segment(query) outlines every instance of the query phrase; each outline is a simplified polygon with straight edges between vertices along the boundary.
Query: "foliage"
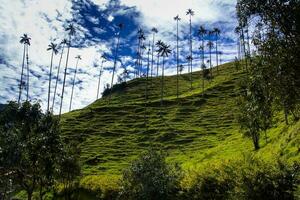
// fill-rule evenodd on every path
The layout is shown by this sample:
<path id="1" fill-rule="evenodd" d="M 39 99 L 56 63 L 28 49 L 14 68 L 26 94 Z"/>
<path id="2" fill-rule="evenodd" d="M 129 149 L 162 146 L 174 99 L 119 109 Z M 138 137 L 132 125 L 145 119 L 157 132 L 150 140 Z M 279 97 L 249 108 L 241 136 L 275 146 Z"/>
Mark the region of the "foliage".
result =
<path id="1" fill-rule="evenodd" d="M 112 88 L 108 87 L 105 88 L 102 94 L 103 97 L 107 97 L 108 96 L 112 93 L 117 93 L 121 92 L 125 90 L 127 84 L 125 83 L 127 82 L 121 82 L 121 83 L 113 85 L 113 87 Z"/>
<path id="2" fill-rule="evenodd" d="M 60 169 L 60 162 L 63 155 L 63 145 L 60 136 L 60 129 L 58 121 L 53 115 L 49 113 L 43 114 L 38 103 L 32 104 L 29 102 L 24 102 L 21 106 L 14 102 L 10 102 L 0 114 L 0 172 L 4 177 L 2 180 L 12 181 L 12 185 L 24 190 L 27 192 L 28 199 L 31 199 L 33 192 L 37 191 L 41 199 L 51 189 L 58 177 L 58 172 Z"/>
<path id="3" fill-rule="evenodd" d="M 166 163 L 165 159 L 165 155 L 161 152 L 155 151 L 152 148 L 145 153 L 142 154 L 137 160 L 133 161 L 129 168 L 125 170 L 123 176 L 122 185 L 121 198 L 128 199 L 141 199 L 145 200 L 150 199 L 172 199 L 172 198 L 178 189 L 179 184 L 180 172 L 179 168 L 170 165 Z"/>

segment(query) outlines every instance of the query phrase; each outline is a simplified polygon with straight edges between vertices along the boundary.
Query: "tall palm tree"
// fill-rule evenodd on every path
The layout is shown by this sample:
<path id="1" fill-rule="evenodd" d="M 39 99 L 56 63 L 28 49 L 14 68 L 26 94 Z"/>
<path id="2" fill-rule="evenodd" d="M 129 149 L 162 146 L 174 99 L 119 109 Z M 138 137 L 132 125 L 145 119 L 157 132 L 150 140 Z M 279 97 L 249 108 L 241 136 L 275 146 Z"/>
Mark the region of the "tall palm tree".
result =
<path id="1" fill-rule="evenodd" d="M 161 106 L 163 103 L 164 87 L 164 70 L 165 58 L 168 57 L 171 52 L 170 45 L 168 45 L 164 43 L 163 43 L 160 48 L 160 54 L 163 58 L 162 74 L 161 83 Z"/>
<path id="2" fill-rule="evenodd" d="M 101 78 L 103 71 L 103 65 L 105 61 L 106 63 L 106 58 L 104 54 L 100 57 L 102 58 L 99 74 L 98 84 L 97 93 L 97 100 L 99 97 L 100 83 Z"/>
<path id="3" fill-rule="evenodd" d="M 73 24 L 69 24 L 67 28 L 66 27 L 66 31 L 67 31 L 69 36 L 68 43 L 68 47 L 66 61 L 64 72 L 64 76 L 62 90 L 60 106 L 59 117 L 61 116 L 62 107 L 64 94 L 65 84 L 67 71 L 69 56 L 71 44 L 71 40 L 73 35 L 74 35 L 76 31 L 75 32 L 75 28 Z"/>
<path id="4" fill-rule="evenodd" d="M 58 52 L 57 48 L 57 44 L 54 44 L 52 41 L 48 46 L 47 51 L 51 51 L 51 58 L 50 65 L 49 80 L 48 95 L 48 101 L 47 108 L 47 112 L 49 112 L 50 108 L 50 100 L 51 86 L 52 72 L 53 64 L 53 60 L 54 54 L 55 56 Z"/>
<path id="5" fill-rule="evenodd" d="M 155 40 L 155 36 L 158 32 L 158 31 L 154 26 L 151 30 L 153 35 L 152 42 L 152 51 L 151 55 L 152 53 L 151 62 L 151 76 L 150 74 L 151 78 L 153 76 L 153 72 L 154 58 L 154 52 Z"/>
<path id="6" fill-rule="evenodd" d="M 218 42 L 219 36 L 221 32 L 219 28 L 215 28 L 214 27 L 213 32 L 215 35 L 216 50 L 216 58 L 217 72 L 219 71 L 219 64 L 218 53 L 219 55 L 218 48 Z"/>
<path id="7" fill-rule="evenodd" d="M 192 9 L 188 9 L 186 13 L 186 15 L 189 15 L 190 32 L 189 36 L 190 48 L 190 57 L 193 58 L 192 42 L 192 16 L 194 15 L 194 11 Z M 192 88 L 192 81 L 193 83 L 192 76 L 192 65 L 193 67 L 192 59 L 190 59 L 190 76 L 191 90 Z"/>
<path id="8" fill-rule="evenodd" d="M 207 45 L 209 49 L 209 59 L 210 57 L 209 61 L 210 69 L 211 79 L 213 75 L 212 70 L 212 49 L 214 46 L 213 42 L 210 40 L 207 44 Z"/>
<path id="9" fill-rule="evenodd" d="M 179 75 L 178 77 L 179 73 L 179 21 L 182 19 L 178 16 L 180 15 L 178 15 L 174 17 L 174 21 L 175 20 L 177 24 L 176 25 L 177 34 L 176 38 L 177 42 L 177 51 L 176 55 L 177 65 L 177 82 L 176 80 L 177 85 L 176 89 L 177 99 L 179 95 Z"/>
<path id="10" fill-rule="evenodd" d="M 74 75 L 72 87 L 71 97 L 70 100 L 69 111 L 71 111 L 72 102 L 74 89 L 76 77 L 77 71 L 79 60 L 81 60 L 82 59 L 80 55 L 78 55 L 75 57 L 77 60 L 75 70 Z"/>
<path id="11" fill-rule="evenodd" d="M 30 44 L 30 39 L 31 39 L 27 34 L 23 34 L 23 36 L 21 36 L 21 38 L 20 43 L 23 44 L 24 47 L 23 52 L 22 67 L 20 83 L 19 87 L 19 91 L 18 104 L 19 104 L 21 99 L 22 93 L 22 86 L 24 85 L 23 80 L 24 73 L 25 59 L 25 55 L 27 59 L 28 57 L 28 47 Z"/>
<path id="12" fill-rule="evenodd" d="M 119 24 L 118 25 L 119 31 L 117 35 L 117 42 L 115 50 L 114 61 L 113 71 L 111 83 L 111 89 L 113 86 L 114 76 L 116 68 L 117 61 L 118 55 L 118 51 L 120 43 L 120 38 L 121 32 L 124 27 L 125 26 L 121 23 Z"/>
<path id="13" fill-rule="evenodd" d="M 156 50 L 157 54 L 157 73 L 156 73 L 158 77 L 159 73 L 159 67 L 160 61 L 159 63 L 160 57 L 160 53 L 161 47 L 164 43 L 160 40 L 158 40 L 155 45 L 157 45 L 155 46 L 159 49 Z"/>
<path id="14" fill-rule="evenodd" d="M 61 51 L 59 62 L 56 76 L 55 87 L 53 97 L 52 108 L 52 112 L 54 111 L 54 107 L 56 95 L 57 88 L 59 77 L 61 64 L 64 51 L 65 45 L 67 44 L 67 40 L 65 39 L 64 38 L 60 44 L 61 46 L 62 44 Z"/>
<path id="15" fill-rule="evenodd" d="M 138 69 L 138 76 L 141 76 L 142 74 L 142 57 L 143 51 L 145 48 L 143 44 L 143 43 L 146 39 L 144 33 L 142 29 L 139 29 L 138 34 L 138 41 L 139 39 L 138 47 L 138 55 L 137 53 L 138 59 L 137 65 Z"/>
<path id="16" fill-rule="evenodd" d="M 198 31 L 198 35 L 200 36 L 201 40 L 202 43 L 200 48 L 199 49 L 201 50 L 202 56 L 202 65 L 206 64 L 205 63 L 205 60 L 204 62 L 205 56 L 204 58 L 205 51 L 204 38 L 207 33 L 207 30 L 203 27 L 205 26 L 200 26 L 199 30 Z"/>

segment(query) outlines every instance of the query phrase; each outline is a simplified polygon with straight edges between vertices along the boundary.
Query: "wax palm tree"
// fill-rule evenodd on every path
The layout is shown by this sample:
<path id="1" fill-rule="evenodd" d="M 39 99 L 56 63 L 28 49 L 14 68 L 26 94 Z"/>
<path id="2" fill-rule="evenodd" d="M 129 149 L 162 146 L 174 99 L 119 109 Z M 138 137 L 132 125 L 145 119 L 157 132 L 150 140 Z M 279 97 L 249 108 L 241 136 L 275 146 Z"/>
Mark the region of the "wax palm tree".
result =
<path id="1" fill-rule="evenodd" d="M 238 37 L 237 38 L 237 44 L 238 58 L 239 62 L 241 59 L 241 31 L 239 26 L 238 25 L 235 29 L 235 33 L 236 33 Z"/>
<path id="2" fill-rule="evenodd" d="M 212 57 L 212 49 L 214 46 L 213 42 L 211 41 L 210 40 L 207 44 L 207 45 L 209 49 L 209 59 L 210 57 L 209 61 L 210 69 L 211 79 L 213 75 L 212 72 L 212 59 L 211 61 Z"/>
<path id="3" fill-rule="evenodd" d="M 162 75 L 161 82 L 161 106 L 163 102 L 164 88 L 164 70 L 165 58 L 168 57 L 171 52 L 170 45 L 164 44 L 164 42 L 161 46 L 159 51 L 161 56 L 163 57 Z"/>
<path id="4" fill-rule="evenodd" d="M 214 27 L 213 32 L 215 35 L 216 50 L 216 58 L 217 72 L 219 71 L 219 65 L 218 52 L 219 54 L 218 49 L 218 42 L 219 36 L 221 32 L 220 29 L 216 28 L 215 29 Z"/>
<path id="5" fill-rule="evenodd" d="M 77 71 L 79 60 L 81 60 L 82 59 L 80 55 L 78 55 L 75 57 L 77 60 L 75 70 L 74 75 L 72 87 L 71 97 L 70 100 L 69 111 L 71 111 L 72 103 L 74 89 L 76 77 Z"/>
<path id="6" fill-rule="evenodd" d="M 156 51 L 157 53 L 157 73 L 156 73 L 158 77 L 159 73 L 159 67 L 160 61 L 159 63 L 160 57 L 160 53 L 161 47 L 164 43 L 160 40 L 158 40 L 155 45 L 156 45 L 157 49 Z"/>
<path id="7" fill-rule="evenodd" d="M 200 49 L 202 54 L 202 65 L 205 64 L 204 57 L 205 51 L 204 38 L 207 33 L 207 30 L 203 27 L 205 26 L 200 26 L 199 31 L 198 29 L 198 34 L 201 38 L 201 40 L 202 44 Z"/>
<path id="8" fill-rule="evenodd" d="M 117 35 L 117 42 L 115 50 L 114 61 L 113 71 L 111 83 L 111 89 L 113 86 L 114 76 L 116 68 L 117 61 L 118 55 L 118 51 L 120 44 L 120 38 L 121 32 L 124 27 L 125 26 L 121 23 L 119 24 L 118 25 L 119 31 Z"/>
<path id="9" fill-rule="evenodd" d="M 189 15 L 189 19 L 190 31 L 189 35 L 190 49 L 190 57 L 193 58 L 192 42 L 192 16 L 194 15 L 194 11 L 192 9 L 188 9 L 186 13 L 186 15 Z M 192 71 L 193 73 L 192 66 L 193 66 L 192 59 L 190 59 L 190 76 L 191 90 L 192 88 L 192 81 L 193 83 L 192 76 Z"/>
<path id="10" fill-rule="evenodd" d="M 152 53 L 151 60 L 151 76 L 150 74 L 151 78 L 153 76 L 153 72 L 154 58 L 154 52 L 155 40 L 155 36 L 158 32 L 158 31 L 154 26 L 151 30 L 153 35 L 152 42 L 152 47 L 151 51 L 152 49 L 151 55 Z"/>
<path id="11" fill-rule="evenodd" d="M 138 59 L 138 75 L 141 76 L 142 74 L 142 55 L 145 48 L 144 44 L 143 43 L 146 39 L 146 38 L 142 29 L 139 29 L 138 34 L 138 38 L 139 42 L 138 47 L 138 55 L 137 53 Z"/>
<path id="12" fill-rule="evenodd" d="M 67 28 L 66 27 L 66 31 L 67 31 L 69 36 L 68 43 L 68 47 L 66 61 L 64 72 L 64 76 L 62 90 L 60 106 L 59 117 L 61 116 L 62 107 L 64 94 L 65 84 L 67 71 L 69 56 L 71 44 L 71 41 L 73 34 L 74 36 L 76 31 L 74 26 L 73 24 L 69 24 Z"/>
<path id="13" fill-rule="evenodd" d="M 102 74 L 103 72 L 103 65 L 105 61 L 106 63 L 106 58 L 104 54 L 101 56 L 101 60 L 102 58 L 99 74 L 98 84 L 97 93 L 97 100 L 99 97 L 100 83 Z"/>
<path id="14" fill-rule="evenodd" d="M 48 113 L 50 109 L 50 100 L 51 86 L 52 72 L 53 64 L 53 60 L 54 54 L 55 56 L 58 52 L 57 48 L 57 44 L 54 44 L 52 41 L 48 46 L 47 51 L 51 51 L 51 58 L 50 65 L 49 80 L 48 95 L 47 111 Z"/>
<path id="15" fill-rule="evenodd" d="M 23 36 L 21 36 L 21 38 L 20 43 L 23 44 L 24 47 L 23 52 L 22 67 L 20 83 L 19 87 L 19 91 L 18 104 L 19 104 L 21 99 L 22 93 L 22 86 L 24 85 L 23 80 L 24 72 L 25 62 L 25 58 L 28 58 L 28 46 L 30 46 L 30 42 L 31 38 L 30 37 L 29 38 L 27 34 L 23 34 Z M 28 72 L 28 69 L 27 70 Z"/>
<path id="16" fill-rule="evenodd" d="M 59 78 L 60 71 L 62 59 L 65 47 L 66 43 L 67 45 L 67 40 L 65 39 L 64 38 L 60 44 L 61 46 L 61 52 L 58 66 L 56 78 L 54 92 L 53 100 L 52 105 L 52 112 L 54 111 L 54 107 L 56 95 L 58 82 Z"/>
<path id="17" fill-rule="evenodd" d="M 182 19 L 178 16 L 180 15 L 178 15 L 174 17 L 174 19 L 176 22 L 176 29 L 177 34 L 176 38 L 177 42 L 176 48 L 177 48 L 176 58 L 177 62 L 177 79 L 176 83 L 177 85 L 176 89 L 177 99 L 179 95 L 179 75 L 178 77 L 179 73 L 179 21 Z"/>

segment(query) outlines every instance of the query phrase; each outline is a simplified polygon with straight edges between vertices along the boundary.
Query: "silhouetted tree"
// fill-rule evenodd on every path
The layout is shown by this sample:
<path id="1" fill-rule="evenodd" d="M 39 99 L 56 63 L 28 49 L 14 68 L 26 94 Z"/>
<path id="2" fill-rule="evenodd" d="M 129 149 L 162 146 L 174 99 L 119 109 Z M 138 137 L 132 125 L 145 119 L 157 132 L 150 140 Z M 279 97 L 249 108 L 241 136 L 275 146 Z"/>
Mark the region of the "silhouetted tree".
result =
<path id="1" fill-rule="evenodd" d="M 75 58 L 77 59 L 76 64 L 74 75 L 72 87 L 71 96 L 70 100 L 69 111 L 71 111 L 72 103 L 74 89 L 76 77 L 77 71 L 79 60 L 81 60 L 82 59 L 80 55 L 77 55 Z"/>
<path id="2" fill-rule="evenodd" d="M 152 53 L 151 58 L 151 75 L 149 76 L 153 77 L 154 58 L 155 41 L 155 36 L 158 32 L 157 28 L 153 27 L 151 30 L 153 34 L 152 43 L 152 45 L 151 52 L 152 50 L 151 55 Z"/>
<path id="3" fill-rule="evenodd" d="M 50 64 L 49 79 L 48 95 L 47 111 L 49 112 L 50 110 L 50 100 L 51 88 L 52 72 L 53 64 L 53 60 L 54 54 L 55 56 L 58 52 L 57 48 L 57 44 L 55 44 L 51 42 L 50 45 L 48 45 L 47 51 L 50 51 L 51 49 L 51 59 Z"/>
<path id="4" fill-rule="evenodd" d="M 215 38 L 216 50 L 216 58 L 217 72 L 219 72 L 219 62 L 218 53 L 219 55 L 218 48 L 218 42 L 219 36 L 221 32 L 220 29 L 216 28 L 215 27 L 213 31 L 215 35 L 216 40 Z"/>
<path id="5" fill-rule="evenodd" d="M 52 113 L 54 110 L 56 95 L 57 88 L 59 77 L 60 71 L 62 59 L 65 47 L 66 44 L 68 43 L 66 39 L 63 39 L 61 43 L 60 42 L 61 48 L 61 52 L 58 66 L 56 78 L 54 93 L 52 105 Z"/>
<path id="6" fill-rule="evenodd" d="M 192 58 L 188 61 L 190 61 L 190 80 L 191 88 L 192 90 L 192 85 L 193 79 L 192 81 L 192 76 L 193 68 L 192 70 L 193 64 L 192 60 L 193 56 L 192 40 L 192 16 L 194 15 L 194 11 L 192 9 L 188 9 L 186 13 L 186 15 L 189 15 L 190 32 L 189 36 L 190 50 L 190 55 L 188 55 Z"/>
<path id="7" fill-rule="evenodd" d="M 68 32 L 69 37 L 68 42 L 68 46 L 66 62 L 64 71 L 64 75 L 62 88 L 61 99 L 60 106 L 59 117 L 61 116 L 63 100 L 65 87 L 66 78 L 68 65 L 70 49 L 71 47 L 71 41 L 72 37 L 75 33 L 75 28 L 73 24 L 69 24 L 67 28 L 66 29 L 67 33 Z"/>
<path id="8" fill-rule="evenodd" d="M 174 19 L 176 22 L 176 28 L 177 32 L 176 30 L 177 34 L 176 36 L 177 46 L 176 44 L 177 51 L 176 55 L 177 67 L 177 75 L 176 79 L 177 77 L 176 83 L 177 87 L 176 88 L 176 94 L 178 99 L 179 93 L 179 75 L 178 77 L 179 73 L 179 21 L 182 19 L 178 16 L 180 15 L 178 15 L 174 17 Z"/>

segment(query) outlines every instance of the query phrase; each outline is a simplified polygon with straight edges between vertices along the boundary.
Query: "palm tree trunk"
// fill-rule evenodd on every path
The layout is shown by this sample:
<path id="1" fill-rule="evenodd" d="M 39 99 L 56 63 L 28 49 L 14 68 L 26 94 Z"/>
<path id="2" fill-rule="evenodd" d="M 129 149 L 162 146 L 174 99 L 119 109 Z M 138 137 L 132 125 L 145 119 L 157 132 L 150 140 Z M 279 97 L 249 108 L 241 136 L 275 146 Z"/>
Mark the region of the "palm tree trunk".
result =
<path id="1" fill-rule="evenodd" d="M 62 110 L 63 99 L 64 95 L 65 84 L 67 71 L 69 56 L 70 49 L 71 43 L 71 36 L 69 36 L 69 42 L 68 46 L 67 55 L 65 67 L 64 72 L 64 76 L 62 89 L 61 100 L 60 106 L 59 117 L 60 118 Z"/>
<path id="2" fill-rule="evenodd" d="M 97 91 L 97 100 L 99 96 L 100 85 L 100 82 L 102 74 L 102 70 L 104 61 L 102 61 L 99 74 L 98 86 Z"/>
<path id="3" fill-rule="evenodd" d="M 205 63 L 204 58 L 205 60 L 204 55 L 204 47 L 205 49 L 204 44 L 204 36 L 203 34 L 202 41 L 202 49 L 203 47 L 202 52 L 202 65 L 204 66 Z M 202 96 L 204 96 L 204 67 L 203 66 L 202 72 Z"/>
<path id="4" fill-rule="evenodd" d="M 29 57 L 28 53 L 29 55 L 28 48 L 28 44 L 26 47 L 26 54 L 27 68 L 27 90 L 26 101 L 30 100 L 29 99 Z"/>
<path id="5" fill-rule="evenodd" d="M 72 103 L 74 89 L 76 77 L 78 65 L 79 59 L 77 59 L 75 71 L 73 81 L 71 95 L 70 103 L 69 107 L 69 111 L 71 111 Z"/>
<path id="6" fill-rule="evenodd" d="M 118 40 L 117 38 L 117 43 L 115 51 L 115 55 L 114 62 L 113 71 L 111 83 L 111 90 L 113 86 L 113 84 L 115 71 L 117 62 L 117 57 L 119 45 L 120 39 L 120 33 L 119 31 Z"/>
<path id="7" fill-rule="evenodd" d="M 219 66 L 218 53 L 218 35 L 216 35 L 216 59 L 217 69 L 217 73 L 219 73 Z"/>
<path id="8" fill-rule="evenodd" d="M 212 62 L 211 57 L 212 59 L 211 53 L 212 55 L 211 50 L 212 47 L 210 45 L 209 49 L 210 59 L 210 67 L 211 79 L 213 75 L 212 70 Z"/>
<path id="9" fill-rule="evenodd" d="M 192 67 L 193 63 L 192 58 L 193 55 L 192 50 L 192 31 L 191 18 L 191 14 L 190 16 L 190 54 L 191 58 L 190 63 L 190 78 L 191 90 L 192 88 L 192 81 L 193 83 L 192 78 Z"/>
<path id="10" fill-rule="evenodd" d="M 61 64 L 62 59 L 64 50 L 64 45 L 63 43 L 62 51 L 61 53 L 58 67 L 56 81 L 55 86 L 53 99 L 52 106 L 52 113 L 54 109 L 54 107 L 56 94 L 58 82 L 60 70 Z"/>
<path id="11" fill-rule="evenodd" d="M 178 34 L 179 36 L 178 27 L 178 19 L 177 21 L 177 56 L 176 54 L 177 60 L 177 81 L 176 79 L 177 83 L 177 89 L 176 87 L 177 91 L 176 93 L 177 95 L 177 100 L 179 96 L 179 75 L 178 77 L 179 69 L 179 41 Z"/>
<path id="12" fill-rule="evenodd" d="M 164 94 L 163 96 L 164 92 L 164 70 L 165 56 L 163 56 L 163 63 L 162 70 L 161 85 L 161 106 L 163 106 L 163 98 Z"/>
<path id="13" fill-rule="evenodd" d="M 155 33 L 153 33 L 152 49 L 151 64 L 151 75 L 149 76 L 153 77 L 153 72 L 154 58 L 154 54 L 153 56 L 154 52 L 154 48 L 155 38 Z M 152 80 L 151 78 L 151 82 L 152 84 Z"/>
<path id="14" fill-rule="evenodd" d="M 23 76 L 25 63 L 25 58 L 26 44 L 24 44 L 23 56 L 22 67 L 21 76 L 20 80 L 19 91 L 18 104 L 20 104 L 21 97 L 22 93 Z"/>
<path id="15" fill-rule="evenodd" d="M 158 78 L 159 72 L 159 59 L 160 57 L 158 53 L 157 58 L 157 73 L 156 74 Z"/>
<path id="16" fill-rule="evenodd" d="M 47 108 L 47 112 L 49 112 L 50 106 L 50 100 L 51 86 L 52 71 L 53 60 L 54 50 L 52 50 L 51 57 L 50 71 L 49 74 L 49 80 L 48 95 L 48 101 Z"/>

